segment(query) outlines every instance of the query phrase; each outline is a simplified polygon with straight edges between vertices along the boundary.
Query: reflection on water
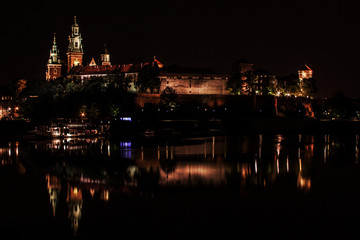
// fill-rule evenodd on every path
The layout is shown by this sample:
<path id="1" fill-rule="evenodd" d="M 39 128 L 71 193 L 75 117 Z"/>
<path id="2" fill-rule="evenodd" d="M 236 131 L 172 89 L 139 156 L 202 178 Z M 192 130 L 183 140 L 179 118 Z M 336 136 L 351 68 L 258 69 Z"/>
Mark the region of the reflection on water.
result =
<path id="1" fill-rule="evenodd" d="M 322 135 L 307 135 L 303 134 L 283 135 L 259 135 L 229 136 L 219 136 L 183 139 L 175 142 L 143 142 L 131 140 L 113 142 L 105 138 L 83 139 L 55 139 L 47 141 L 21 142 L 17 141 L 2 143 L 0 148 L 1 170 L 15 169 L 17 174 L 25 174 L 29 171 L 41 173 L 47 188 L 49 208 L 53 218 L 58 218 L 58 212 L 66 212 L 68 222 L 75 236 L 81 227 L 81 223 L 85 212 L 94 210 L 89 207 L 98 207 L 103 204 L 112 202 L 112 195 L 122 195 L 154 198 L 161 190 L 169 187 L 218 186 L 226 186 L 233 191 L 243 194 L 249 193 L 243 189 L 270 189 L 285 185 L 289 188 L 306 194 L 312 191 L 314 173 L 330 164 L 336 164 L 340 161 L 349 165 L 356 165 L 359 161 L 359 134 L 355 134 L 351 137 L 326 134 Z"/>

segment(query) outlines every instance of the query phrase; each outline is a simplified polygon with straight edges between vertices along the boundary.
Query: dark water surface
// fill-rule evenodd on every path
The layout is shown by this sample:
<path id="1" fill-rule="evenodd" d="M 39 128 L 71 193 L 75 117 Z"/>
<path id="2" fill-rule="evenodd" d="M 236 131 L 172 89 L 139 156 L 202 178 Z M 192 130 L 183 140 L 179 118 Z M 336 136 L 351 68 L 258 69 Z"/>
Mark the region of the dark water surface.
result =
<path id="1" fill-rule="evenodd" d="M 191 239 L 217 236 L 223 239 L 248 236 L 252 238 L 269 237 L 303 238 L 333 236 L 348 238 L 358 232 L 360 221 L 360 198 L 359 135 L 353 132 L 341 134 L 263 134 L 190 138 L 174 140 L 169 139 L 113 140 L 99 138 L 95 139 L 13 140 L 0 142 L 0 229 L 2 234 L 9 234 L 13 238 L 30 237 L 52 239 L 134 238 Z"/>

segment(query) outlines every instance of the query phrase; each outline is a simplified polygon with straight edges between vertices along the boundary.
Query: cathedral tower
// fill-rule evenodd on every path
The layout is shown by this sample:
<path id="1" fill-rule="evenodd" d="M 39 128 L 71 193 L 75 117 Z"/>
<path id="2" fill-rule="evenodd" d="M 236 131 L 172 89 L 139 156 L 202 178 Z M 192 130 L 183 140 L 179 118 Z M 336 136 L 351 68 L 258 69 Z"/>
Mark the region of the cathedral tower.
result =
<path id="1" fill-rule="evenodd" d="M 83 53 L 82 39 L 81 35 L 79 31 L 79 26 L 76 21 L 76 15 L 74 18 L 74 23 L 72 26 L 72 32 L 70 36 L 69 37 L 69 43 L 67 55 L 68 57 L 68 73 L 70 70 L 73 66 L 82 65 Z"/>
<path id="2" fill-rule="evenodd" d="M 61 68 L 62 66 L 59 54 L 59 51 L 56 44 L 56 37 L 54 32 L 53 45 L 51 51 L 50 49 L 50 54 L 47 66 L 46 77 L 46 79 L 47 81 L 61 77 Z"/>

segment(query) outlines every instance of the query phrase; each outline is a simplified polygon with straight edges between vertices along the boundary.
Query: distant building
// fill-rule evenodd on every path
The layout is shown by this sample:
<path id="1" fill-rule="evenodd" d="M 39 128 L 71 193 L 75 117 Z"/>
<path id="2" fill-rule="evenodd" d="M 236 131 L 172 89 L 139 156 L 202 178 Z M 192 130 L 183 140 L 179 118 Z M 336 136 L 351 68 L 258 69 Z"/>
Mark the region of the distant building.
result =
<path id="1" fill-rule="evenodd" d="M 46 77 L 46 79 L 47 81 L 59 78 L 62 74 L 62 66 L 60 58 L 59 51 L 56 44 L 56 37 L 54 33 L 53 44 L 51 51 L 50 49 L 50 54 L 47 66 Z"/>
<path id="2" fill-rule="evenodd" d="M 226 89 L 226 83 L 231 74 L 225 74 L 215 73 L 212 69 L 204 68 L 181 68 L 172 66 L 161 69 L 159 77 L 161 81 L 160 90 L 160 94 L 166 87 L 170 87 L 176 90 L 177 94 L 217 94 L 221 95 L 228 94 L 228 92 Z"/>
<path id="3" fill-rule="evenodd" d="M 247 60 L 243 58 L 241 58 L 241 59 L 234 63 L 233 66 L 233 72 L 238 72 L 243 74 L 244 73 L 253 69 L 253 63 L 252 63 Z"/>
<path id="4" fill-rule="evenodd" d="M 100 62 L 98 65 L 93 57 L 88 66 L 83 63 L 83 58 L 84 52 L 82 43 L 82 39 L 79 26 L 75 16 L 74 18 L 74 23 L 71 28 L 72 30 L 70 35 L 67 56 L 67 70 L 65 75 L 62 69 L 63 65 L 60 59 L 59 51 L 56 44 L 56 39 L 54 34 L 53 46 L 50 51 L 50 55 L 47 66 L 46 77 L 47 81 L 56 79 L 62 76 L 84 80 L 94 77 L 105 77 L 114 76 L 118 74 L 123 74 L 127 77 L 131 77 L 132 81 L 129 91 L 136 92 L 134 84 L 137 78 L 139 71 L 145 67 L 150 65 L 153 66 L 157 65 L 160 69 L 164 65 L 154 57 L 153 61 L 142 63 L 137 63 L 112 65 L 110 59 L 110 55 L 106 46 L 104 47 L 104 51 L 100 56 Z"/>
<path id="5" fill-rule="evenodd" d="M 48 81 L 64 76 L 68 78 L 75 78 L 83 81 L 92 77 L 110 77 L 122 74 L 126 77 L 130 77 L 131 81 L 129 91 L 136 93 L 138 90 L 135 85 L 139 75 L 140 71 L 147 67 L 158 67 L 159 71 L 160 86 L 158 94 L 160 93 L 167 87 L 173 88 L 177 94 L 196 95 L 226 95 L 230 94 L 226 86 L 228 80 L 236 73 L 240 74 L 242 83 L 241 95 L 245 95 L 249 94 L 249 85 L 246 81 L 249 70 L 256 78 L 254 87 L 256 94 L 264 94 L 269 87 L 276 85 L 276 79 L 275 75 L 263 70 L 258 70 L 254 71 L 253 65 L 254 64 L 243 58 L 233 64 L 231 73 L 215 73 L 212 69 L 202 68 L 181 68 L 173 66 L 164 66 L 156 57 L 151 61 L 141 63 L 119 64 L 112 64 L 110 58 L 110 54 L 105 44 L 103 53 L 101 55 L 98 63 L 93 57 L 89 64 L 84 64 L 83 58 L 84 52 L 80 30 L 76 17 L 74 17 L 74 22 L 71 28 L 71 33 L 69 36 L 69 43 L 67 53 L 67 63 L 63 64 L 60 59 L 59 50 L 57 48 L 55 34 L 47 66 L 46 77 Z M 299 70 L 299 74 L 302 78 L 312 76 L 312 70 L 305 65 L 306 69 Z M 66 65 L 66 73 L 62 72 L 63 65 Z"/>
<path id="6" fill-rule="evenodd" d="M 15 110 L 13 106 L 13 98 L 11 93 L 9 89 L 5 87 L 1 87 L 0 90 L 0 119 L 9 119 L 13 118 L 14 115 L 13 114 Z"/>
<path id="7" fill-rule="evenodd" d="M 256 76 L 255 90 L 257 95 L 262 95 L 267 92 L 269 87 L 273 87 L 276 86 L 277 82 L 275 74 L 274 74 L 262 69 L 258 69 L 254 71 L 254 75 Z"/>
<path id="8" fill-rule="evenodd" d="M 304 79 L 307 79 L 312 78 L 313 74 L 313 70 L 307 65 L 305 64 L 303 67 L 298 70 L 298 74 L 300 82 Z"/>
<path id="9" fill-rule="evenodd" d="M 76 20 L 76 15 L 74 18 L 74 23 L 72 26 L 72 32 L 70 36 L 69 37 L 69 42 L 67 56 L 68 56 L 67 67 L 68 65 L 67 72 L 68 72 L 75 66 L 81 66 L 83 61 L 83 54 L 84 54 L 81 34 L 79 30 L 79 26 Z"/>
<path id="10" fill-rule="evenodd" d="M 131 81 L 129 91 L 132 92 L 136 92 L 135 83 L 138 77 L 138 73 L 146 66 L 155 66 L 156 62 L 151 62 L 132 64 L 106 65 L 96 65 L 95 61 L 91 61 L 91 64 L 87 66 L 76 66 L 72 67 L 68 74 L 68 78 L 75 78 L 79 79 L 84 80 L 88 79 L 92 77 L 110 77 L 115 76 L 119 74 L 124 74 L 125 77 L 130 77 Z"/>

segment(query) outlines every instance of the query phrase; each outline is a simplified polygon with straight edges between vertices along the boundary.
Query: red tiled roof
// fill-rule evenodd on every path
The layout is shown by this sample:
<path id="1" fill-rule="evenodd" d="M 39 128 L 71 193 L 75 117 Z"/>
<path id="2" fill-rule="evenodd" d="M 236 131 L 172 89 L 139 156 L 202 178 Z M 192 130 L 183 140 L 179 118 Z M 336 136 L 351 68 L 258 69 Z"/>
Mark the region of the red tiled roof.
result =
<path id="1" fill-rule="evenodd" d="M 82 75 L 101 74 L 113 74 L 121 72 L 122 73 L 139 72 L 142 68 L 151 64 L 153 63 L 151 62 L 146 62 L 148 63 L 127 64 L 113 65 L 109 65 L 89 66 L 75 66 L 70 70 L 69 75 Z"/>
<path id="2" fill-rule="evenodd" d="M 300 69 L 299 70 L 303 71 L 307 71 L 308 70 L 312 71 L 312 69 L 308 66 L 306 64 Z"/>

